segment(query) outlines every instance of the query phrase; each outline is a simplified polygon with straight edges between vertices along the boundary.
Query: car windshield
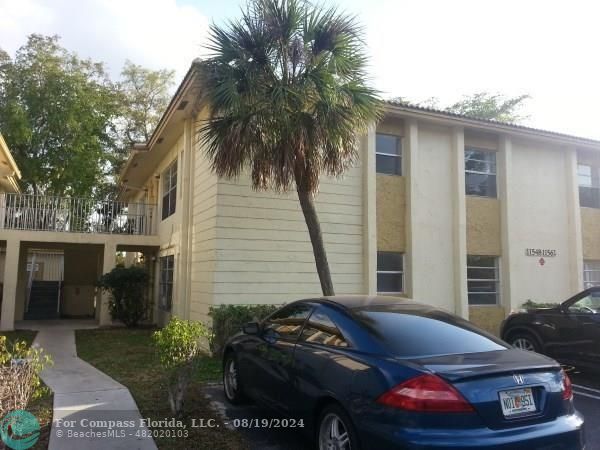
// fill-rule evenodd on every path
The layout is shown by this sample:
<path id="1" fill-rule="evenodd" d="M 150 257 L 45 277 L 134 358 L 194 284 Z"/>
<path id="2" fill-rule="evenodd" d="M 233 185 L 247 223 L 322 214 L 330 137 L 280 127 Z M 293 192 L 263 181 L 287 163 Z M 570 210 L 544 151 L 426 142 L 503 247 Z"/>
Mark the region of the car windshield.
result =
<path id="1" fill-rule="evenodd" d="M 391 353 L 397 357 L 408 358 L 505 350 L 509 347 L 500 340 L 477 329 L 467 321 L 438 310 L 430 310 L 412 309 L 396 305 L 377 308 L 358 309 L 354 311 L 355 318 L 362 325 Z"/>

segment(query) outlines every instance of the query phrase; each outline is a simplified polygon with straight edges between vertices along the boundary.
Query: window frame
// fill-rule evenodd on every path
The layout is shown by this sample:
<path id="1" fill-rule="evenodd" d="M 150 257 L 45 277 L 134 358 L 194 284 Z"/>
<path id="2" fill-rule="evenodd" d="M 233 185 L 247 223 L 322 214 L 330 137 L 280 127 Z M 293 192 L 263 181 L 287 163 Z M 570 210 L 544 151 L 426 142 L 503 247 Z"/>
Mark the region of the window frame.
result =
<path id="1" fill-rule="evenodd" d="M 467 302 L 468 306 L 499 306 L 501 303 L 500 291 L 501 287 L 500 272 L 500 259 L 498 256 L 490 255 L 467 255 Z M 495 287 L 494 292 L 483 292 L 477 291 L 473 292 L 469 290 L 469 282 L 491 282 L 494 281 Z M 472 303 L 470 297 L 471 294 L 495 294 L 495 303 Z M 494 278 L 469 278 L 469 269 L 473 269 L 494 270 Z M 469 265 L 469 258 L 471 257 L 493 258 L 494 263 L 494 267 L 484 266 L 477 266 Z"/>
<path id="2" fill-rule="evenodd" d="M 577 162 L 577 177 L 579 196 L 579 206 L 586 208 L 600 209 L 600 167 L 591 164 L 581 163 Z M 581 184 L 581 177 L 589 178 L 589 184 Z M 591 198 L 591 204 L 584 204 L 583 198 Z M 585 167 L 588 169 L 590 173 L 582 174 L 581 169 Z M 587 191 L 588 196 L 582 193 Z"/>
<path id="3" fill-rule="evenodd" d="M 178 170 L 178 160 L 177 158 L 169 164 L 163 171 L 161 175 L 162 188 L 161 195 L 161 220 L 165 220 L 176 212 L 177 198 Z M 165 204 L 168 204 L 167 208 L 165 210 Z M 171 204 L 171 198 L 174 200 Z M 174 185 L 173 182 L 173 177 L 174 179 Z M 171 193 L 173 194 L 172 198 Z"/>
<path id="4" fill-rule="evenodd" d="M 400 291 L 379 291 L 379 287 L 377 285 L 377 295 L 396 295 L 405 293 L 405 252 L 385 251 L 379 251 L 378 249 L 377 253 L 391 253 L 400 255 L 402 263 L 402 270 L 379 270 L 378 265 L 376 268 L 376 283 L 378 274 L 396 275 L 400 275 L 402 290 Z"/>
<path id="5" fill-rule="evenodd" d="M 168 312 L 172 311 L 174 287 L 175 283 L 175 254 L 166 254 L 168 255 L 159 256 L 159 291 L 158 306 L 160 310 Z M 163 301 L 163 290 L 166 289 L 169 294 L 164 303 Z M 172 273 L 169 281 L 168 273 Z M 166 267 L 163 267 L 163 262 L 166 262 Z M 164 270 L 166 274 L 166 279 L 163 273 Z M 171 261 L 171 267 L 169 267 L 169 261 Z"/>
<path id="6" fill-rule="evenodd" d="M 464 165 L 465 187 L 465 195 L 470 196 L 488 198 L 498 198 L 498 182 L 497 151 L 489 149 L 468 146 L 464 146 Z M 467 187 L 468 187 L 467 180 L 468 174 L 492 176 L 494 177 L 495 190 L 494 195 L 486 195 L 469 193 Z M 474 152 L 494 155 L 494 171 L 482 171 L 467 169 L 467 160 L 466 153 L 468 152 Z M 491 162 L 484 159 L 476 158 L 469 158 L 468 161 L 474 161 L 487 164 L 488 166 Z"/>
<path id="7" fill-rule="evenodd" d="M 375 170 L 377 174 L 393 176 L 403 176 L 404 167 L 403 166 L 404 159 L 403 156 L 403 137 L 401 136 L 389 133 L 376 132 L 375 141 Z M 377 168 L 377 156 L 392 157 L 399 159 L 399 173 L 395 173 L 379 172 Z M 377 146 L 377 136 L 384 136 L 391 137 L 396 140 L 396 145 L 398 153 L 394 154 L 380 151 L 378 151 Z"/>
<path id="8" fill-rule="evenodd" d="M 595 273 L 600 273 L 600 260 L 583 260 L 583 285 L 584 289 L 586 289 L 597 286 L 600 286 L 600 276 L 598 281 L 586 280 L 586 274 Z M 597 268 L 588 268 L 589 266 L 594 264 L 597 265 Z"/>
<path id="9" fill-rule="evenodd" d="M 330 349 L 349 349 L 355 347 L 352 343 L 346 336 L 342 331 L 336 322 L 327 309 L 321 305 L 314 306 L 309 315 L 306 319 L 301 330 L 299 335 L 297 339 L 297 343 L 300 344 L 312 345 L 316 346 L 323 347 Z M 334 326 L 338 330 L 339 334 L 347 344 L 346 346 L 339 346 L 318 342 L 308 341 L 305 339 L 303 339 L 304 332 L 309 324 L 312 317 L 315 313 L 320 313 L 325 315 Z"/>
<path id="10" fill-rule="evenodd" d="M 306 324 L 308 319 L 312 314 L 315 308 L 313 304 L 302 302 L 289 304 L 274 312 L 261 321 L 260 325 L 261 331 L 262 336 L 272 328 L 266 329 L 266 325 L 271 321 L 271 318 L 279 313 L 293 308 L 300 307 L 304 307 L 308 308 L 308 313 L 301 326 L 300 326 L 298 334 L 293 338 L 289 336 L 291 335 L 277 333 L 279 337 L 277 340 L 293 343 L 297 343 L 298 342 Z"/>

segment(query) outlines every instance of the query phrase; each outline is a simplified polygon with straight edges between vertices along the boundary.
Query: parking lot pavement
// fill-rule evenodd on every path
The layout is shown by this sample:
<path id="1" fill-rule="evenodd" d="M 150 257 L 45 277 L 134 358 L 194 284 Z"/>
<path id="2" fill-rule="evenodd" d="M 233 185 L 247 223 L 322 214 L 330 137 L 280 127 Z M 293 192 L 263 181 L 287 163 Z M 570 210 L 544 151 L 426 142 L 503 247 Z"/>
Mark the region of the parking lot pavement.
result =
<path id="1" fill-rule="evenodd" d="M 600 450 L 600 378 L 598 375 L 583 373 L 576 370 L 569 373 L 573 383 L 575 408 L 585 417 L 586 434 L 586 450 Z"/>
<path id="2" fill-rule="evenodd" d="M 213 406 L 222 416 L 226 426 L 230 428 L 235 428 L 247 438 L 251 450 L 307 450 L 313 448 L 308 440 L 298 429 L 281 427 L 275 428 L 265 428 L 254 426 L 245 427 L 240 426 L 243 419 L 258 419 L 258 423 L 262 423 L 262 419 L 281 419 L 282 417 L 271 411 L 252 404 L 248 404 L 237 406 L 230 405 L 225 399 L 222 384 L 208 385 L 203 391 L 209 398 Z"/>

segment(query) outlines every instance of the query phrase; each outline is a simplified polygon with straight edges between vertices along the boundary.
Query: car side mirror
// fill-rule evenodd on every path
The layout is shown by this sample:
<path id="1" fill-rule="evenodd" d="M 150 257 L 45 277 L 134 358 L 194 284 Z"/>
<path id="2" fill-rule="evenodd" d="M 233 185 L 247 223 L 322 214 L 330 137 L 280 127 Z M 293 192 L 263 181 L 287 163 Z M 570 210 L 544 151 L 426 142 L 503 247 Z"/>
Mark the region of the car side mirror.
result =
<path id="1" fill-rule="evenodd" d="M 260 327 L 259 323 L 255 322 L 250 322 L 243 325 L 242 329 L 244 333 L 244 334 L 253 335 L 258 335 L 260 331 Z"/>

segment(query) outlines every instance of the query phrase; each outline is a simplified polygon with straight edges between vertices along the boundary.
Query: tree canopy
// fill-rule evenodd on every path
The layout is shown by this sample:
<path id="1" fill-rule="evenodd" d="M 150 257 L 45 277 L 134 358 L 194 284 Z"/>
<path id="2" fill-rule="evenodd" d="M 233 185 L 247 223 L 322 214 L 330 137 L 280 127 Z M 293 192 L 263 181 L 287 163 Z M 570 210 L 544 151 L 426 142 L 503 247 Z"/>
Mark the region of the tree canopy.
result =
<path id="1" fill-rule="evenodd" d="M 107 162 L 106 148 L 111 146 L 110 123 L 119 111 L 114 86 L 109 79 L 101 63 L 79 58 L 58 45 L 58 36 L 49 37 L 33 34 L 12 59 L 5 53 L 0 66 L 0 129 L 5 137 L 23 174 L 22 183 L 25 191 L 33 193 L 51 193 L 61 195 L 91 195 L 96 185 L 104 175 L 104 167 Z"/>
<path id="2" fill-rule="evenodd" d="M 23 174 L 21 184 L 24 192 L 39 194 L 103 197 L 114 193 L 114 179 L 133 142 L 146 141 L 167 106 L 174 77 L 174 71 L 147 69 L 128 61 L 124 65 L 120 81 L 112 81 L 102 63 L 80 58 L 76 54 L 61 47 L 58 36 L 44 36 L 33 33 L 12 58 L 0 48 L 0 128 Z"/>
<path id="3" fill-rule="evenodd" d="M 333 295 L 333 288 L 313 199 L 323 174 L 339 176 L 357 160 L 357 138 L 380 115 L 382 106 L 377 94 L 366 82 L 366 60 L 360 27 L 354 18 L 332 9 L 325 9 L 300 0 L 255 0 L 250 2 L 240 21 L 231 21 L 226 27 L 212 26 L 209 49 L 213 54 L 200 64 L 204 95 L 210 107 L 210 116 L 200 130 L 214 172 L 221 177 L 237 177 L 247 169 L 254 189 L 296 190 L 308 226 L 322 288 L 325 295 Z"/>
<path id="4" fill-rule="evenodd" d="M 511 97 L 496 93 L 480 92 L 469 95 L 464 95 L 460 100 L 453 104 L 446 106 L 441 106 L 438 97 L 431 97 L 423 101 L 412 101 L 404 97 L 397 97 L 393 100 L 397 101 L 414 104 L 418 106 L 429 107 L 480 119 L 493 120 L 510 123 L 519 123 L 528 118 L 528 116 L 522 114 L 525 102 L 530 99 L 530 95 L 522 95 Z"/>

